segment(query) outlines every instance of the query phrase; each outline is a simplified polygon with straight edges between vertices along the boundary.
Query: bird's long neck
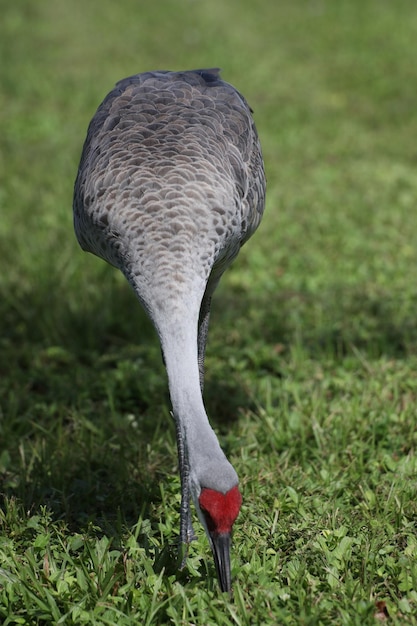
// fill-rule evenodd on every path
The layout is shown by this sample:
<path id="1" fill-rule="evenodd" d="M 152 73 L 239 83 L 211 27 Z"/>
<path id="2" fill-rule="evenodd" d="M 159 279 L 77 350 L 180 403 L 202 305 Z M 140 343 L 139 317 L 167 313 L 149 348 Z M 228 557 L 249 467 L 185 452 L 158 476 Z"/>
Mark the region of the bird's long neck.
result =
<path id="1" fill-rule="evenodd" d="M 174 415 L 178 421 L 185 439 L 191 447 L 199 446 L 199 441 L 202 437 L 211 440 L 207 442 L 209 446 L 218 445 L 217 440 L 209 424 L 202 397 L 200 385 L 197 349 L 197 315 L 191 316 L 189 310 L 186 324 L 181 320 L 172 321 L 166 329 L 158 328 L 168 377 L 170 394 Z"/>
<path id="2" fill-rule="evenodd" d="M 169 323 L 157 324 L 165 361 L 174 416 L 182 435 L 190 471 L 191 488 L 194 498 L 198 497 L 201 488 L 206 487 L 225 492 L 237 484 L 238 480 L 234 469 L 226 458 L 210 425 L 203 402 L 200 385 L 197 348 L 198 307 L 194 312 L 190 306 L 185 315 L 172 317 Z"/>

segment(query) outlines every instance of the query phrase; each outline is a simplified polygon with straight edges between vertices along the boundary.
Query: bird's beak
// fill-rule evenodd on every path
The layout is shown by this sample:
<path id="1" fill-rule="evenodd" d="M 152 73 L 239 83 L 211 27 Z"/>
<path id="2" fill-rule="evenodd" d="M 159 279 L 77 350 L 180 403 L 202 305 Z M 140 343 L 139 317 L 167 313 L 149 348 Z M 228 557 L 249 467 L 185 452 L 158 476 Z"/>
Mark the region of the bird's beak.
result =
<path id="1" fill-rule="evenodd" d="M 230 557 L 231 537 L 231 533 L 210 533 L 211 545 L 217 572 L 222 592 L 227 592 L 231 591 L 231 576 Z"/>

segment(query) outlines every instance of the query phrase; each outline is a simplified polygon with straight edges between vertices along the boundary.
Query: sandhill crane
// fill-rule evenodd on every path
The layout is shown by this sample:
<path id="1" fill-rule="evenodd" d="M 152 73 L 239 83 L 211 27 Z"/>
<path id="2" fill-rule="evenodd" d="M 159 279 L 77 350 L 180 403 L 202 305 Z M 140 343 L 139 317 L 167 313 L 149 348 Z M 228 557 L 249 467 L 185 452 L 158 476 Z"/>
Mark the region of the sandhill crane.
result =
<path id="1" fill-rule="evenodd" d="M 264 209 L 265 183 L 262 155 L 250 108 L 241 94 L 220 78 L 218 68 L 181 72 L 157 71 L 138 74 L 118 82 L 99 107 L 89 126 L 74 190 L 74 221 L 77 238 L 82 248 L 102 258 L 122 271 L 153 322 L 159 336 L 167 374 L 173 415 L 175 420 L 181 483 L 180 540 L 187 545 L 194 537 L 190 509 L 191 496 L 212 548 L 221 590 L 231 590 L 230 548 L 232 526 L 240 510 L 241 500 L 237 474 L 223 452 L 208 420 L 202 397 L 205 353 L 211 298 L 223 272 L 258 226 Z"/>

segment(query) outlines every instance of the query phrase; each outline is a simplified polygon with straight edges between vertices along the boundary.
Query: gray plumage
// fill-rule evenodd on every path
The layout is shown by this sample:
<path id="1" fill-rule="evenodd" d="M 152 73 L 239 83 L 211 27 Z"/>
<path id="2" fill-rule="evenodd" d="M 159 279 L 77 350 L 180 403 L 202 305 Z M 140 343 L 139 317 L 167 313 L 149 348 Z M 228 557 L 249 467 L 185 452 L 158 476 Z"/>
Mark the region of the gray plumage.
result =
<path id="1" fill-rule="evenodd" d="M 222 589 L 230 589 L 230 571 L 221 572 L 213 543 L 212 519 L 209 511 L 201 509 L 199 498 L 204 489 L 227 495 L 238 483 L 236 472 L 227 460 L 209 423 L 202 400 L 203 369 L 211 296 L 223 272 L 258 226 L 264 209 L 265 181 L 261 151 L 251 112 L 244 98 L 230 85 L 220 79 L 218 69 L 179 72 L 156 71 L 136 75 L 119 82 L 99 107 L 89 126 L 74 190 L 74 221 L 77 238 L 82 248 L 103 258 L 123 272 L 155 325 L 160 339 L 167 371 L 173 412 L 176 422 L 182 490 L 181 540 L 188 543 L 193 535 L 189 506 L 190 492 L 213 549 Z"/>

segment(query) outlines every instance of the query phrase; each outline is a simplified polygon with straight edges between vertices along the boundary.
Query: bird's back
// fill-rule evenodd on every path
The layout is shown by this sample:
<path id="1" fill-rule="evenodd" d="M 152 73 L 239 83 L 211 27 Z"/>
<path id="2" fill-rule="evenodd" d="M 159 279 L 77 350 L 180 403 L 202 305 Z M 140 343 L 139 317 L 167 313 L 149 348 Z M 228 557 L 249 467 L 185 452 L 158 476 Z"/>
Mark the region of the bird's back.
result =
<path id="1" fill-rule="evenodd" d="M 77 237 L 83 249 L 102 257 L 123 271 L 131 282 L 149 284 L 166 291 L 165 281 L 179 285 L 187 281 L 186 268 L 206 282 L 214 267 L 219 275 L 258 226 L 264 208 L 265 182 L 261 152 L 250 110 L 244 98 L 230 85 L 220 79 L 218 70 L 198 70 L 181 72 L 148 72 L 127 78 L 118 83 L 101 104 L 90 124 L 81 160 L 74 193 L 74 215 Z"/>

